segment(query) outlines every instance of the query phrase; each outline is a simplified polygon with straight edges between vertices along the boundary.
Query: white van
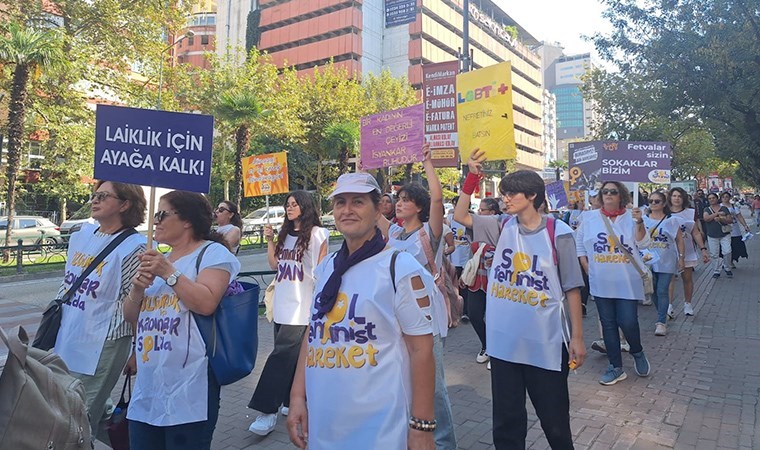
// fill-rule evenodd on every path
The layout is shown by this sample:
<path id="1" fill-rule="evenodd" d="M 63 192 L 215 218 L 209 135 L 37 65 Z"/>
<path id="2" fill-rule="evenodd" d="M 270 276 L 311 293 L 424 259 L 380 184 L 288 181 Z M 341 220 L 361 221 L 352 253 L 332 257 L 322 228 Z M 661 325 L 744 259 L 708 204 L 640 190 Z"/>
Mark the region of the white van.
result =
<path id="1" fill-rule="evenodd" d="M 267 209 L 266 207 L 258 209 L 245 216 L 242 220 L 243 222 L 243 232 L 253 232 L 270 223 L 276 231 L 284 224 L 285 214 L 285 209 L 281 206 L 271 206 Z"/>

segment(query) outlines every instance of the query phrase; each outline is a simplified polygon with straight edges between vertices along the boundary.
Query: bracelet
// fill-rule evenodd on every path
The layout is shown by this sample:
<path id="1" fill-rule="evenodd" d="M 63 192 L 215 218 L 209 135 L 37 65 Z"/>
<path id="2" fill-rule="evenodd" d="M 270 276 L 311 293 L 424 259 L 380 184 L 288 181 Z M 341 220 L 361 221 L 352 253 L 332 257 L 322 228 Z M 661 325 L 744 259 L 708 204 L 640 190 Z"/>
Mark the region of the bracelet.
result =
<path id="1" fill-rule="evenodd" d="M 409 428 L 420 431 L 429 432 L 434 432 L 437 426 L 437 422 L 435 419 L 430 421 L 419 419 L 411 415 L 408 424 Z"/>
<path id="2" fill-rule="evenodd" d="M 461 189 L 463 193 L 467 195 L 471 195 L 477 188 L 483 175 L 472 173 L 474 172 L 469 172 L 465 180 Z"/>
<path id="3" fill-rule="evenodd" d="M 705 251 L 708 249 L 706 247 L 702 247 L 701 250 L 701 251 Z"/>

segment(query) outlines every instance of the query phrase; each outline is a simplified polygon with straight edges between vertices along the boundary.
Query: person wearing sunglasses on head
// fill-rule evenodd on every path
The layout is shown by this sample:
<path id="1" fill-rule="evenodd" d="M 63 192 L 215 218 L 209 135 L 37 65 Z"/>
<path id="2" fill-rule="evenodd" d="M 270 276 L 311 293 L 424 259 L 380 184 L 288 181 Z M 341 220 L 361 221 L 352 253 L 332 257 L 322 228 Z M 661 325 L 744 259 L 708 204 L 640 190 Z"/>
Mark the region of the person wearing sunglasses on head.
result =
<path id="1" fill-rule="evenodd" d="M 665 193 L 656 191 L 649 195 L 648 202 L 650 211 L 644 218 L 644 223 L 651 241 L 651 251 L 657 255 L 657 259 L 652 265 L 654 291 L 652 295 L 652 299 L 657 309 L 658 314 L 655 330 L 655 336 L 665 336 L 667 332 L 667 319 L 670 306 L 670 283 L 675 274 L 683 272 L 685 267 L 685 246 L 680 219 L 672 217 Z"/>
<path id="2" fill-rule="evenodd" d="M 161 196 L 154 218 L 155 240 L 172 248 L 166 255 L 151 248 L 141 256 L 137 275 L 132 281 L 133 288 L 124 306 L 124 315 L 129 320 L 137 322 L 135 346 L 138 372 L 128 411 L 130 448 L 134 450 L 191 449 L 205 450 L 210 448 L 219 410 L 220 386 L 209 364 L 205 343 L 192 313 L 208 316 L 214 313 L 226 291 L 239 272 L 240 264 L 228 248 L 222 236 L 212 230 L 212 206 L 202 194 L 183 191 L 173 191 Z"/>
<path id="3" fill-rule="evenodd" d="M 640 208 L 626 209 L 631 200 L 631 195 L 623 183 L 614 181 L 603 182 L 597 196 L 602 208 L 585 212 L 576 233 L 577 252 L 583 267 L 589 275 L 590 292 L 594 298 L 602 325 L 603 338 L 608 359 L 610 364 L 599 380 L 600 384 L 612 385 L 627 378 L 623 366 L 618 329 L 622 330 L 630 347 L 630 353 L 634 359 L 634 369 L 639 376 L 646 377 L 650 372 L 650 365 L 642 346 L 637 312 L 638 302 L 644 300 L 644 287 L 640 271 L 645 274 L 649 269 L 645 266 L 639 250 L 650 246 Z"/>
<path id="4" fill-rule="evenodd" d="M 223 236 L 230 250 L 233 254 L 237 254 L 239 250 L 243 223 L 237 207 L 234 203 L 224 200 L 218 204 L 214 211 L 214 218 L 218 226 L 216 231 Z"/>
<path id="5" fill-rule="evenodd" d="M 136 185 L 99 180 L 91 197 L 92 216 L 99 224 L 84 224 L 80 231 L 72 235 L 69 242 L 64 280 L 58 291 L 58 298 L 62 297 L 85 270 L 88 264 L 82 262 L 91 261 L 115 239 L 123 233 L 134 233 L 124 239 L 82 283 L 80 287 L 63 306 L 61 325 L 53 351 L 58 353 L 75 376 L 82 380 L 86 393 L 86 400 L 93 436 L 109 445 L 105 422 L 110 414 L 110 395 L 122 372 L 134 373 L 134 353 L 131 359 L 133 324 L 122 315 L 122 306 L 131 288 L 131 282 L 139 264 L 138 256 L 146 249 L 146 238 L 132 229 L 144 222 L 146 202 L 142 188 Z"/>

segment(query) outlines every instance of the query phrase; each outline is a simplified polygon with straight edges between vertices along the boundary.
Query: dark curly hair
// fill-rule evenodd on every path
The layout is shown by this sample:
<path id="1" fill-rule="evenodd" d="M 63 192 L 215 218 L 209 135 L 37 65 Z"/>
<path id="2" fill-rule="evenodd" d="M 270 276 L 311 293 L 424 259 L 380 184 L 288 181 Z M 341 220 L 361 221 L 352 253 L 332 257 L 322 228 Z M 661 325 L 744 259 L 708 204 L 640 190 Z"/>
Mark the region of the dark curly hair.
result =
<path id="1" fill-rule="evenodd" d="M 321 227 L 321 220 L 318 214 L 315 202 L 311 194 L 303 190 L 299 190 L 289 193 L 283 205 L 287 212 L 288 201 L 292 197 L 300 207 L 301 212 L 299 218 L 300 229 L 296 232 L 298 236 L 295 250 L 300 253 L 305 253 L 309 246 L 313 226 Z M 278 255 L 284 246 L 286 237 L 291 233 L 295 232 L 295 222 L 288 219 L 287 214 L 285 214 L 284 222 L 278 234 L 277 243 L 275 247 L 275 255 Z"/>
<path id="2" fill-rule="evenodd" d="M 671 198 L 674 192 L 678 192 L 682 199 L 682 206 L 684 210 L 691 208 L 691 201 L 690 197 L 684 189 L 679 187 L 675 187 L 670 189 L 668 193 L 668 203 L 672 208 Z"/>
<path id="3" fill-rule="evenodd" d="M 418 215 L 419 220 L 424 223 L 429 220 L 431 199 L 428 190 L 418 183 L 408 183 L 398 190 L 397 196 L 400 198 L 402 193 L 406 193 L 407 198 L 420 208 Z"/>
<path id="4" fill-rule="evenodd" d="M 138 185 L 104 180 L 99 180 L 95 186 L 95 192 L 106 182 L 111 183 L 114 191 L 119 200 L 125 201 L 129 201 L 130 205 L 128 209 L 120 214 L 122 225 L 128 228 L 134 228 L 145 222 L 147 203 L 144 192 L 142 187 Z"/>
<path id="5" fill-rule="evenodd" d="M 661 200 L 664 206 L 664 207 L 663 211 L 666 216 L 670 216 L 671 214 L 670 206 L 669 204 L 668 197 L 665 192 L 657 190 L 658 191 L 654 191 L 647 197 L 650 197 L 654 195 L 659 196 Z"/>
<path id="6" fill-rule="evenodd" d="M 212 230 L 213 215 L 212 206 L 208 200 L 204 195 L 198 193 L 185 191 L 176 190 L 163 195 L 160 199 L 169 203 L 176 212 L 180 219 L 190 223 L 193 231 L 193 236 L 197 241 L 208 240 L 221 243 L 229 248 L 222 235 Z"/>

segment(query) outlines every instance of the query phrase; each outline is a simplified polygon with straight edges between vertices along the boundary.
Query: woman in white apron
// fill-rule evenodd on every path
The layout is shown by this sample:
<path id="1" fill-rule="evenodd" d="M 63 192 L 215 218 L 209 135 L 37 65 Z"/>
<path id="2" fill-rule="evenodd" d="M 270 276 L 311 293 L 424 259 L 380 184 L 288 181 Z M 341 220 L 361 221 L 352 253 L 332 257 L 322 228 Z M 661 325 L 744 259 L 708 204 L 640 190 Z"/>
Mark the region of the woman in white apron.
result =
<path id="1" fill-rule="evenodd" d="M 140 257 L 141 263 L 128 300 L 124 305 L 125 318 L 137 322 L 135 347 L 138 366 L 136 382 L 128 410 L 130 445 L 131 450 L 209 450 L 218 416 L 220 387 L 209 365 L 204 342 L 192 313 L 210 315 L 215 311 L 229 284 L 238 274 L 241 265 L 223 243 L 222 235 L 211 231 L 212 207 L 203 195 L 184 191 L 173 191 L 161 197 L 154 219 L 156 242 L 171 246 L 171 251 L 165 255 L 152 249 Z M 207 247 L 199 262 L 198 257 L 203 247 Z"/>
<path id="2" fill-rule="evenodd" d="M 214 210 L 214 218 L 218 226 L 216 231 L 222 235 L 228 247 L 233 254 L 237 254 L 239 252 L 243 223 L 237 205 L 224 199 Z"/>
<path id="3" fill-rule="evenodd" d="M 119 244 L 87 278 L 63 308 L 62 322 L 53 351 L 59 354 L 73 374 L 82 380 L 85 387 L 87 404 L 93 436 L 104 442 L 109 443 L 105 422 L 109 415 L 110 395 L 130 355 L 133 332 L 132 324 L 122 315 L 122 306 L 131 288 L 131 282 L 139 264 L 138 255 L 145 250 L 146 238 L 139 234 L 132 234 Z M 92 214 L 97 224 L 87 223 L 70 237 L 64 279 L 57 296 L 62 296 L 75 282 L 93 259 L 121 233 L 145 222 L 146 200 L 141 186 L 101 180 L 96 186 L 96 192 L 91 196 Z M 134 372 L 134 354 L 130 366 L 125 371 Z"/>

